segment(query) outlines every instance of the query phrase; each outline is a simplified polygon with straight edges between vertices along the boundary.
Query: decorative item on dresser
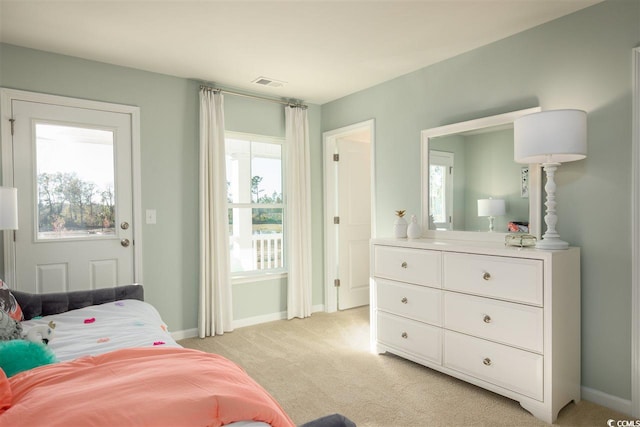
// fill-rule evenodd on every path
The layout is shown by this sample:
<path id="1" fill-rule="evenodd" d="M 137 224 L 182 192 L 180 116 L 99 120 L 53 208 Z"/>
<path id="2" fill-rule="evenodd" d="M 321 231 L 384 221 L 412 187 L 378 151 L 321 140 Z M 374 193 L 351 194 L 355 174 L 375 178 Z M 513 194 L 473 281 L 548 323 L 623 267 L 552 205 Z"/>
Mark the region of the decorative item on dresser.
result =
<path id="1" fill-rule="evenodd" d="M 394 223 L 394 236 L 397 238 L 406 238 L 407 236 L 408 223 L 404 217 L 406 210 L 396 210 L 395 213 L 397 218 Z"/>
<path id="2" fill-rule="evenodd" d="M 408 226 L 407 231 L 407 237 L 411 239 L 413 239 L 420 238 L 422 234 L 422 230 L 420 226 L 417 222 L 417 220 L 416 215 L 411 215 L 411 220 Z"/>
<path id="3" fill-rule="evenodd" d="M 569 401 L 580 401 L 580 248 L 570 248 L 565 251 L 539 251 L 534 249 L 510 247 L 500 243 L 425 239 L 406 241 L 391 239 L 373 239 L 371 246 L 371 323 L 372 345 L 377 353 L 390 352 L 513 399 L 539 419 L 552 424 L 557 418 L 558 413 Z"/>

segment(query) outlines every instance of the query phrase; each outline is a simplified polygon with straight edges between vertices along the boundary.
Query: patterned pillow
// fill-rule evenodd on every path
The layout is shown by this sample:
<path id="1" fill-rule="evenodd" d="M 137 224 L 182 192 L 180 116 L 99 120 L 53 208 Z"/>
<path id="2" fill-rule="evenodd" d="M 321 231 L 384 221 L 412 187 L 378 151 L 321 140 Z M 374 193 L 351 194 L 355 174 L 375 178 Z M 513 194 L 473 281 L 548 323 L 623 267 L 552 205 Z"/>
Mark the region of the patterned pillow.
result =
<path id="1" fill-rule="evenodd" d="M 17 321 L 23 321 L 23 315 L 22 310 L 20 306 L 12 293 L 6 283 L 0 280 L 0 310 L 2 310 L 9 314 L 10 317 Z"/>

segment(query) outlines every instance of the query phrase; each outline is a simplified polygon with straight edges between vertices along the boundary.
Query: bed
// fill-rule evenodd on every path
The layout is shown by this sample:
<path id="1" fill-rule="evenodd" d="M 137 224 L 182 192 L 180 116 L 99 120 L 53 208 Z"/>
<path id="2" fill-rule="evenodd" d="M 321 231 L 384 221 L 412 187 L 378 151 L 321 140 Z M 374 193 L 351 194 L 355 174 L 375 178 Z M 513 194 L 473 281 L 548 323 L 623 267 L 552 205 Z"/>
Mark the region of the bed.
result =
<path id="1" fill-rule="evenodd" d="M 176 426 L 293 427 L 294 423 L 270 394 L 235 364 L 221 356 L 183 348 L 172 338 L 158 311 L 144 300 L 142 285 L 130 285 L 111 289 L 37 295 L 12 291 L 26 319 L 22 324 L 24 331 L 55 321 L 55 335 L 48 345 L 59 362 L 20 372 L 9 378 L 0 369 L 0 426 L 121 426 Z"/>

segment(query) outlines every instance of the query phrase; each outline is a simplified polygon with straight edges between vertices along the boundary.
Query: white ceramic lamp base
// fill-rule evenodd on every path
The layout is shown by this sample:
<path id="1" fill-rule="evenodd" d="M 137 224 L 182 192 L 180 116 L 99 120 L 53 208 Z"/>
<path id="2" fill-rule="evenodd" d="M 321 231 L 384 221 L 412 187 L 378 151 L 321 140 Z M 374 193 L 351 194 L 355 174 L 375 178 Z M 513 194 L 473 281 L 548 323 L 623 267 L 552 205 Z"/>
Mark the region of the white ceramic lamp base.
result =
<path id="1" fill-rule="evenodd" d="M 568 249 L 569 245 L 568 243 L 560 239 L 560 237 L 556 230 L 557 221 L 555 196 L 556 186 L 554 179 L 555 172 L 560 164 L 558 163 L 545 163 L 543 165 L 547 180 L 545 185 L 546 199 L 545 205 L 547 209 L 544 219 L 547 226 L 547 230 L 540 241 L 536 244 L 536 248 L 547 250 L 559 250 Z"/>

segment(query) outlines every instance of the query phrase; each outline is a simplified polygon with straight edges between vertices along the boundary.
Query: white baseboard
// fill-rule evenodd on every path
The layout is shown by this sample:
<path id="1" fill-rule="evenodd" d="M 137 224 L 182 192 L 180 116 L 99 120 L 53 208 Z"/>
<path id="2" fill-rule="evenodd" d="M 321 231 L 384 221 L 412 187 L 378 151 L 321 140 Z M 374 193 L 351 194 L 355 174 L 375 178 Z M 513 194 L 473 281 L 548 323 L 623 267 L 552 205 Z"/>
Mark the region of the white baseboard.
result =
<path id="1" fill-rule="evenodd" d="M 627 415 L 631 416 L 632 412 L 632 404 L 631 400 L 623 399 L 597 390 L 582 386 L 581 389 L 581 395 L 582 399 L 592 402 L 617 411 Z"/>
<path id="2" fill-rule="evenodd" d="M 172 335 L 173 339 L 177 341 L 182 339 L 191 338 L 198 336 L 198 330 L 197 328 L 193 328 L 193 329 L 171 332 L 171 337 Z"/>
<path id="3" fill-rule="evenodd" d="M 258 316 L 235 320 L 232 321 L 232 327 L 235 329 L 269 322 L 279 320 L 283 320 L 287 318 L 287 311 L 272 313 L 265 315 Z M 171 336 L 177 341 L 183 339 L 190 338 L 199 336 L 197 328 L 178 331 L 171 332 Z M 319 312 L 324 312 L 325 308 L 323 304 L 312 306 L 312 313 Z"/>
<path id="4" fill-rule="evenodd" d="M 264 315 L 235 320 L 233 320 L 232 325 L 234 329 L 265 323 L 279 320 L 283 320 L 287 318 L 287 311 L 272 313 Z"/>
<path id="5" fill-rule="evenodd" d="M 287 317 L 287 312 L 285 311 L 276 313 L 272 313 L 265 315 L 235 320 L 232 323 L 233 329 L 249 326 L 265 323 L 278 320 L 285 320 Z M 324 305 L 318 305 L 312 306 L 312 313 L 324 311 Z"/>

